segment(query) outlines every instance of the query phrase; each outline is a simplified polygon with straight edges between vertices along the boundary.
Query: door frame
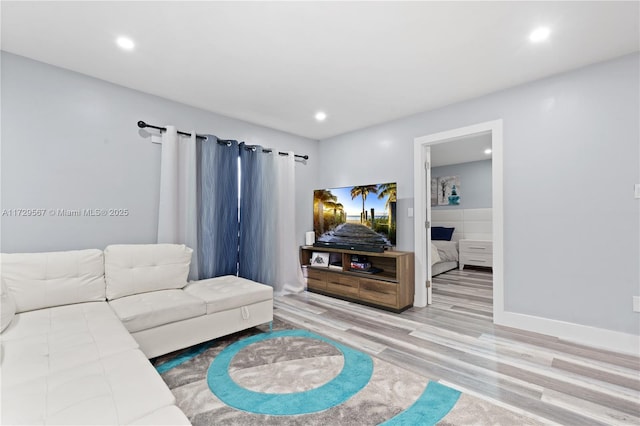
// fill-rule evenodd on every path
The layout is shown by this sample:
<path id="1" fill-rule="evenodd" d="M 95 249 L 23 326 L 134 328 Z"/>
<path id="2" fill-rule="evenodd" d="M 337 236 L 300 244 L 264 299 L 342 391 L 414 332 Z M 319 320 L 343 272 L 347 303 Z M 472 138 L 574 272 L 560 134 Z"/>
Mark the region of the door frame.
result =
<path id="1" fill-rule="evenodd" d="M 428 272 L 427 258 L 428 254 L 427 237 L 431 230 L 426 227 L 427 215 L 430 210 L 430 200 L 426 198 L 427 192 L 427 184 L 426 180 L 427 172 L 425 164 L 430 146 L 479 133 L 491 132 L 492 138 L 492 211 L 493 233 L 493 317 L 494 323 L 501 323 L 504 315 L 504 252 L 503 245 L 504 241 L 503 180 L 503 119 L 498 119 L 414 138 L 414 219 L 415 283 L 414 306 L 419 307 L 427 306 L 427 298 L 429 290 L 427 286 Z"/>

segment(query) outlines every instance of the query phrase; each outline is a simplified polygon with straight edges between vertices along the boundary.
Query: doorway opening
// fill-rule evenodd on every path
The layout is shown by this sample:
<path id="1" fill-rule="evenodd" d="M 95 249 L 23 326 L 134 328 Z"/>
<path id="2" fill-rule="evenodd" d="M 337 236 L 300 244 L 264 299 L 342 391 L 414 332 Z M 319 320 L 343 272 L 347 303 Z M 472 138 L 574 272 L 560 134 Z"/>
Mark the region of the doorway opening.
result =
<path id="1" fill-rule="evenodd" d="M 444 219 L 460 220 L 459 231 L 453 240 L 491 241 L 493 280 L 493 319 L 495 323 L 501 319 L 504 311 L 503 265 L 503 191 L 502 172 L 503 168 L 502 133 L 502 120 L 496 120 L 416 138 L 414 145 L 414 193 L 415 215 L 415 260 L 416 288 L 413 306 L 422 307 L 432 303 L 433 275 L 432 260 L 438 254 L 431 251 L 432 227 L 434 223 L 433 210 L 436 210 L 436 219 L 445 225 L 448 221 L 443 219 L 442 214 L 438 213 L 439 208 L 432 209 L 432 203 L 439 204 L 436 196 L 432 202 L 431 195 L 432 189 L 438 189 L 442 204 L 453 204 L 445 215 Z M 447 151 L 454 153 L 466 150 L 475 140 L 484 138 L 485 143 L 490 139 L 492 152 L 491 173 L 491 208 L 485 212 L 469 210 L 466 216 L 489 215 L 489 225 L 492 229 L 483 231 L 483 226 L 469 226 L 466 235 L 464 231 L 464 188 L 461 195 L 455 191 L 451 194 L 452 188 L 455 184 L 455 176 L 444 176 L 448 183 L 440 188 L 436 179 L 436 187 L 432 188 L 432 178 L 440 176 L 432 176 L 432 153 L 443 157 Z M 446 187 L 449 192 L 439 192 Z"/>

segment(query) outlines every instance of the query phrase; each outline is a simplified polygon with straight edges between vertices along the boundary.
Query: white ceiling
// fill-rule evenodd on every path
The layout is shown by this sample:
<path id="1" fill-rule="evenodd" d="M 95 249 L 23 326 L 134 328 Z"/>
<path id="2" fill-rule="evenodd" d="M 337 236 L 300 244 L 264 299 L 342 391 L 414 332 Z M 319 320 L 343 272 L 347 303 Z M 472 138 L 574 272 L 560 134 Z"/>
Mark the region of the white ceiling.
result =
<path id="1" fill-rule="evenodd" d="M 210 2 L 1 2 L 1 46 L 4 50 L 207 110 L 315 139 L 324 138 L 475 97 L 543 77 L 640 50 L 639 2 Z M 549 26 L 553 32 L 549 40 L 535 46 L 528 41 L 528 33 L 539 25 Z M 137 43 L 134 52 L 121 51 L 113 42 L 118 35 L 127 35 Z M 318 124 L 313 117 L 317 110 L 325 110 L 327 121 Z"/>
<path id="2" fill-rule="evenodd" d="M 430 146 L 431 152 L 431 167 L 435 167 L 492 159 L 491 153 L 488 155 L 483 152 L 486 148 L 492 148 L 492 137 L 491 132 L 485 132 L 459 138 L 451 139 Z"/>

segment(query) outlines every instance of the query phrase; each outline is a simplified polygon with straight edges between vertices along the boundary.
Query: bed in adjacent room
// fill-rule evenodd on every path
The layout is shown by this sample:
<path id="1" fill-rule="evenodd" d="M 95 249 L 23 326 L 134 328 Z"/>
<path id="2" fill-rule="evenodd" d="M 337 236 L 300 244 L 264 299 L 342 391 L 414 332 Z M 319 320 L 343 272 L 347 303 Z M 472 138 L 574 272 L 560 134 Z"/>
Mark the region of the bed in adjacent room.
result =
<path id="1" fill-rule="evenodd" d="M 480 209 L 436 209 L 432 211 L 431 241 L 432 245 L 432 277 L 459 267 L 459 239 L 492 240 L 492 208 L 482 208 Z"/>
<path id="2" fill-rule="evenodd" d="M 458 243 L 454 241 L 432 240 L 432 276 L 435 276 L 458 267 Z"/>
<path id="3" fill-rule="evenodd" d="M 435 276 L 444 272 L 457 268 L 459 258 L 457 241 L 452 241 L 452 239 L 455 229 L 454 227 L 444 227 L 436 226 L 431 229 L 431 252 L 432 276 Z"/>

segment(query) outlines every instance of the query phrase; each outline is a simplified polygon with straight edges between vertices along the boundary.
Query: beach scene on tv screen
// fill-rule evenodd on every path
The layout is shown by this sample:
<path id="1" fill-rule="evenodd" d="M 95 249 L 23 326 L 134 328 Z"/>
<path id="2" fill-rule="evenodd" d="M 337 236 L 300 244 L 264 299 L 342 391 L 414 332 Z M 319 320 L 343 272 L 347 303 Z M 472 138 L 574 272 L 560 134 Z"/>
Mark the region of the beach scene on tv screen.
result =
<path id="1" fill-rule="evenodd" d="M 321 242 L 341 244 L 361 244 L 381 246 L 394 246 L 396 242 L 396 219 L 397 187 L 396 183 L 376 184 L 314 190 L 314 229 L 316 237 L 316 241 Z"/>

